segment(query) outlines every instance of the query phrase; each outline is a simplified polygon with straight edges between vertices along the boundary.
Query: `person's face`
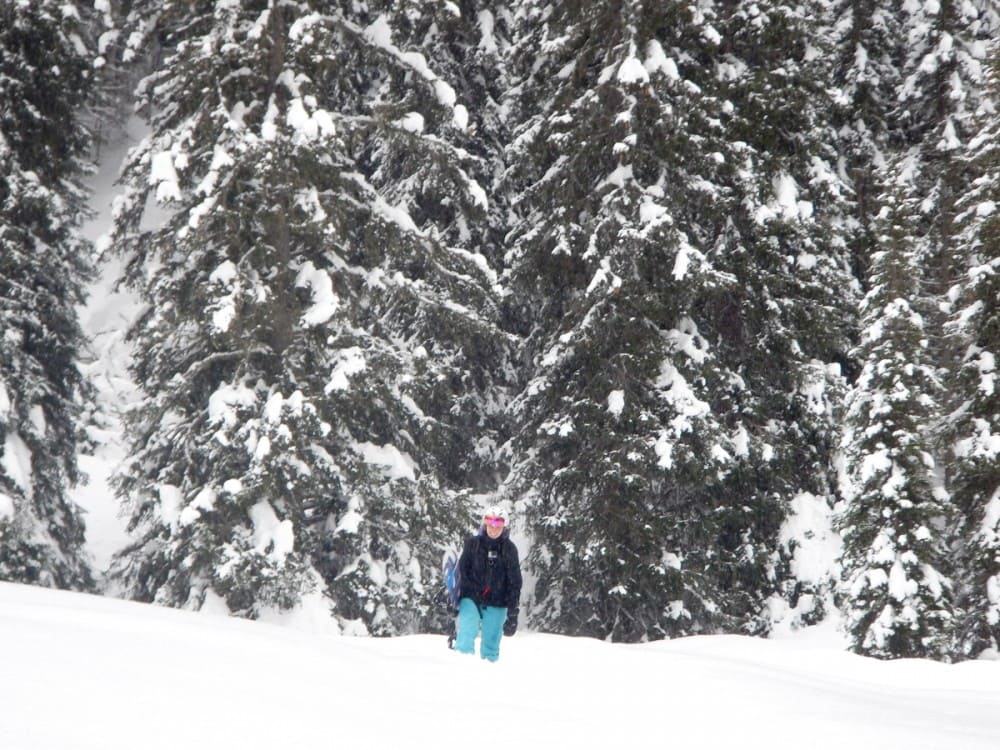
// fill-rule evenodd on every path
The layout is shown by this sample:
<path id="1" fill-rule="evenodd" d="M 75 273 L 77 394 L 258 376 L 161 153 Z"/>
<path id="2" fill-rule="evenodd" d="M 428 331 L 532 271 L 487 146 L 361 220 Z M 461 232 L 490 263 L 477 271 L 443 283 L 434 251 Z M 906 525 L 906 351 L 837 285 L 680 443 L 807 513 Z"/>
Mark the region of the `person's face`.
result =
<path id="1" fill-rule="evenodd" d="M 493 539 L 498 538 L 503 532 L 505 525 L 505 520 L 501 518 L 492 516 L 487 516 L 484 520 L 488 536 Z"/>

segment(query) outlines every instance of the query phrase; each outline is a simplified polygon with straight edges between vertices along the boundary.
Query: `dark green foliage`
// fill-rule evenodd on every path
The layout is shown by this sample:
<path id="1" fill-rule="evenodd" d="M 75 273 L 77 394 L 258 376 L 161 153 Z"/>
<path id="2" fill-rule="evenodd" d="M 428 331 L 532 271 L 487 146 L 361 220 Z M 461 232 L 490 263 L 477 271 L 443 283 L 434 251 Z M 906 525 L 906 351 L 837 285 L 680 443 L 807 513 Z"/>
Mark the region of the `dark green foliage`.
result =
<path id="1" fill-rule="evenodd" d="M 960 517 L 955 539 L 962 570 L 959 604 L 960 615 L 956 647 L 960 656 L 976 656 L 989 649 L 995 653 L 1000 646 L 1000 436 L 1000 386 L 997 382 L 997 359 L 1000 354 L 1000 225 L 995 208 L 1000 197 L 1000 151 L 997 139 L 999 124 L 993 111 L 986 110 L 979 120 L 981 127 L 971 145 L 968 169 L 976 177 L 959 203 L 957 255 L 961 256 L 964 271 L 954 289 L 954 315 L 948 330 L 958 362 L 948 373 L 953 408 L 945 433 L 951 447 L 950 466 L 951 491 Z M 987 84 L 994 97 L 1000 89 L 996 57 Z"/>
<path id="2" fill-rule="evenodd" d="M 342 622 L 357 620 L 369 633 L 390 634 L 429 627 L 440 550 L 460 534 L 467 517 L 461 487 L 483 482 L 493 470 L 488 446 L 496 421 L 483 392 L 496 386 L 492 368 L 504 359 L 487 263 L 460 227 L 474 225 L 486 210 L 466 166 L 479 163 L 455 144 L 464 129 L 453 91 L 393 33 L 395 16 L 300 3 L 192 7 L 168 3 L 151 27 L 168 50 L 164 63 L 143 84 L 153 132 L 130 158 L 126 199 L 118 219 L 116 242 L 129 259 L 129 282 L 141 286 L 151 307 L 131 333 L 137 345 L 134 374 L 151 399 L 133 418 L 134 454 L 119 482 L 140 541 L 120 556 L 120 577 L 132 596 L 196 608 L 214 591 L 233 612 L 256 617 L 265 607 L 290 608 L 316 589 Z M 151 226 L 145 209 L 150 196 L 166 206 L 166 215 Z M 155 17 L 136 12 L 136 29 Z"/>
<path id="3" fill-rule="evenodd" d="M 507 490 L 523 499 L 534 542 L 527 561 L 538 577 L 532 621 L 558 631 L 634 640 L 705 628 L 719 608 L 699 560 L 686 560 L 686 533 L 713 534 L 700 523 L 701 507 L 691 493 L 690 478 L 713 472 L 704 455 L 725 442 L 700 395 L 705 389 L 697 364 L 707 346 L 688 314 L 695 289 L 714 280 L 702 274 L 703 250 L 688 239 L 698 225 L 692 204 L 674 188 L 714 171 L 714 163 L 691 142 L 714 136 L 701 97 L 676 74 L 677 40 L 667 35 L 673 10 L 679 22 L 693 23 L 684 10 L 671 8 L 642 19 L 608 5 L 557 4 L 541 25 L 542 8 L 527 4 L 519 33 L 522 76 L 511 105 L 520 118 L 508 159 L 507 185 L 522 191 L 515 199 L 508 278 L 514 324 L 526 333 L 524 390 L 512 409 L 519 437 L 508 447 L 515 466 Z M 665 38 L 631 37 L 638 26 L 663 30 Z M 649 54 L 667 65 L 651 74 L 641 62 Z"/>
<path id="4" fill-rule="evenodd" d="M 846 197 L 854 209 L 850 235 L 854 271 L 860 281 L 866 282 L 871 250 L 875 243 L 873 223 L 879 207 L 876 173 L 879 165 L 884 163 L 901 136 L 892 116 L 899 88 L 906 42 L 902 29 L 902 10 L 899 3 L 880 0 L 842 0 L 831 8 L 832 46 L 832 77 L 837 89 L 833 104 L 838 127 L 837 142 L 845 162 L 846 173 L 851 191 Z"/>
<path id="5" fill-rule="evenodd" d="M 1000 349 L 1000 287 L 998 283 L 997 226 L 995 220 L 984 223 L 983 229 L 989 239 L 977 258 L 986 262 L 970 275 L 972 282 L 966 299 L 976 308 L 975 316 L 964 324 L 975 323 L 960 375 L 963 388 L 960 393 L 968 396 L 950 433 L 956 437 L 952 482 L 952 492 L 963 517 L 958 538 L 961 545 L 965 588 L 960 602 L 963 618 L 958 635 L 958 648 L 961 655 L 976 656 L 986 649 L 997 650 L 1000 646 L 1000 485 L 1000 463 L 997 446 L 1000 429 L 1000 398 L 995 384 L 997 353 Z"/>
<path id="6" fill-rule="evenodd" d="M 528 560 L 539 576 L 534 617 L 547 628 L 631 640 L 722 629 L 766 629 L 763 604 L 773 594 L 781 595 L 779 535 L 792 496 L 802 491 L 826 492 L 833 438 L 829 407 L 809 402 L 826 386 L 826 362 L 842 354 L 848 342 L 850 298 L 844 243 L 836 237 L 838 182 L 822 116 L 822 73 L 804 55 L 809 35 L 803 11 L 777 8 L 765 13 L 755 36 L 741 6 L 714 13 L 680 3 L 639 3 L 524 7 L 523 72 L 512 107 L 523 115 L 509 155 L 508 183 L 520 186 L 508 260 L 514 314 L 527 334 L 525 387 L 513 410 L 518 425 L 510 490 L 525 498 L 535 542 Z"/>
<path id="7" fill-rule="evenodd" d="M 883 658 L 905 657 L 947 658 L 954 611 L 946 544 L 940 529 L 946 528 L 950 505 L 946 494 L 932 482 L 935 463 L 928 441 L 930 424 L 936 413 L 939 384 L 930 360 L 929 343 L 920 306 L 919 269 L 915 253 L 906 242 L 915 207 L 899 197 L 899 190 L 884 197 L 878 237 L 882 249 L 873 256 L 871 287 L 863 306 L 863 332 L 858 358 L 865 363 L 849 403 L 845 441 L 848 481 L 845 485 L 846 506 L 841 518 L 844 541 L 843 575 L 846 592 L 844 609 L 853 651 Z"/>
<path id="8" fill-rule="evenodd" d="M 961 559 L 973 549 L 984 506 L 971 499 L 961 463 L 953 457 L 956 443 L 971 438 L 970 421 L 956 420 L 975 399 L 975 385 L 962 364 L 979 320 L 959 333 L 949 318 L 955 300 L 975 295 L 962 280 L 978 264 L 972 215 L 977 168 L 969 168 L 968 150 L 982 122 L 976 114 L 987 109 L 981 66 L 986 44 L 997 28 L 996 5 L 989 3 L 880 5 L 863 8 L 857 37 L 884 36 L 895 22 L 899 25 L 870 67 L 869 86 L 863 98 L 855 134 L 872 142 L 853 154 L 862 170 L 866 148 L 892 167 L 882 174 L 892 188 L 866 211 L 861 203 L 871 192 L 873 169 L 863 177 L 869 192 L 857 195 L 862 223 L 882 209 L 880 237 L 869 220 L 868 245 L 873 251 L 868 305 L 869 333 L 859 349 L 863 373 L 854 394 L 846 447 L 855 482 L 846 483 L 844 605 L 856 650 L 884 657 L 920 655 L 946 659 L 959 654 L 952 643 L 957 623 L 960 640 L 981 627 L 982 608 L 963 624 L 953 611 L 970 606 L 966 579 L 971 576 L 982 595 L 989 574 Z M 970 654 L 988 645 L 977 636 L 960 647 Z M 865 78 L 860 70 L 847 83 Z M 943 389 L 939 382 L 942 373 L 948 378 Z M 866 31 L 862 17 L 873 21 Z"/>
<path id="9" fill-rule="evenodd" d="M 733 586 L 749 615 L 770 590 L 789 603 L 803 593 L 824 593 L 830 581 L 799 581 L 785 575 L 775 539 L 789 516 L 789 501 L 804 494 L 829 499 L 834 491 L 832 464 L 838 436 L 841 367 L 855 333 L 856 291 L 850 271 L 844 185 L 839 171 L 828 86 L 830 71 L 824 34 L 814 21 L 822 10 L 815 3 L 735 3 L 720 24 L 724 40 L 719 68 L 721 91 L 732 113 L 726 119 L 728 202 L 714 266 L 734 283 L 709 298 L 710 329 L 718 332 L 718 355 L 733 371 L 732 385 L 719 393 L 713 407 L 728 426 L 747 437 L 748 451 L 737 470 L 727 478 L 726 496 L 736 500 L 728 514 L 732 529 Z M 769 622 L 763 619 L 748 626 L 766 630 Z"/>
<path id="10" fill-rule="evenodd" d="M 81 158 L 89 144 L 89 136 L 77 116 L 92 84 L 80 36 L 80 18 L 74 3 L 44 1 L 28 3 L 0 1 L 0 185 L 0 440 L 0 572 L 0 579 L 71 588 L 89 588 L 93 583 L 83 554 L 84 528 L 80 512 L 66 492 L 79 478 L 75 459 L 77 420 L 84 385 L 75 361 L 82 338 L 74 306 L 82 301 L 82 285 L 88 273 L 88 247 L 74 233 L 84 214 L 84 194 L 78 182 L 84 168 Z"/>

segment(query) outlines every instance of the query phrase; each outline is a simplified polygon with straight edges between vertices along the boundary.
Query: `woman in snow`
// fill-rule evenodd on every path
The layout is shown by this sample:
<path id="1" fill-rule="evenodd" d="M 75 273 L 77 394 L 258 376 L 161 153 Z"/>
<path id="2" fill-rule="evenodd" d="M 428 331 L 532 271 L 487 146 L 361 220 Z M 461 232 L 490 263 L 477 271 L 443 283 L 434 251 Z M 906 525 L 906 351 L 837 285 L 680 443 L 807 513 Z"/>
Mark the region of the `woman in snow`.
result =
<path id="1" fill-rule="evenodd" d="M 460 580 L 460 596 L 457 632 L 454 649 L 461 653 L 474 654 L 474 641 L 481 628 L 480 656 L 484 659 L 495 662 L 498 658 L 501 635 L 513 636 L 516 631 L 522 582 L 517 548 L 509 537 L 509 531 L 506 527 L 506 515 L 499 507 L 492 507 L 486 512 L 480 530 L 466 540 L 459 560 Z"/>

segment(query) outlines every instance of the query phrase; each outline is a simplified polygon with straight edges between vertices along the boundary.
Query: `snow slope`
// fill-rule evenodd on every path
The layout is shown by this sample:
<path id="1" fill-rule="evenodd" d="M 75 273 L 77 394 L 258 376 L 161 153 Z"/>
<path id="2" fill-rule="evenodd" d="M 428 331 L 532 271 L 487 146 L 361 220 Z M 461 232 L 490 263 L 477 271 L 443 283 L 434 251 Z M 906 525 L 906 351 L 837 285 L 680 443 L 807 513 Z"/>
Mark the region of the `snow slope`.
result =
<path id="1" fill-rule="evenodd" d="M 586 639 L 524 633 L 503 641 L 501 660 L 495 665 L 448 651 L 443 636 L 424 635 L 383 640 L 316 635 L 291 628 L 12 584 L 0 584 L 0 747 L 4 750 L 186 750 L 328 748 L 442 748 L 472 742 L 524 748 L 642 748 L 865 750 L 996 750 L 1000 745 L 1000 663 L 980 661 L 951 666 L 925 661 L 878 662 L 802 641 L 771 641 L 731 636 L 709 636 L 636 646 L 616 645 Z"/>

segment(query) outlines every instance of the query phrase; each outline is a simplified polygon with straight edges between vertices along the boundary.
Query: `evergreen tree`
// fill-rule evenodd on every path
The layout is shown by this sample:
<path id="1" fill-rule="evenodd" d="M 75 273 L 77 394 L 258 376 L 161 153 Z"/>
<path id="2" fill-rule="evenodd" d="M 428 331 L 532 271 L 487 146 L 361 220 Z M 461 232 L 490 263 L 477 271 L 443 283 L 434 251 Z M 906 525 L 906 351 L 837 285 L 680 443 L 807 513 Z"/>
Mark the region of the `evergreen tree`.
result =
<path id="1" fill-rule="evenodd" d="M 259 2 L 206 5 L 174 2 L 137 5 L 126 27 L 130 39 L 161 44 L 164 60 L 139 88 L 153 130 L 129 160 L 126 194 L 118 212 L 115 242 L 130 260 L 128 280 L 143 290 L 150 307 L 131 332 L 136 345 L 135 376 L 150 398 L 133 419 L 134 451 L 119 480 L 139 541 L 120 555 L 118 575 L 130 596 L 195 609 L 217 594 L 234 613 L 254 617 L 268 607 L 288 608 L 316 587 L 331 600 L 335 615 L 379 635 L 428 627 L 440 549 L 468 525 L 463 491 L 489 463 L 490 406 L 483 394 L 493 384 L 492 368 L 502 356 L 488 262 L 475 252 L 473 228 L 484 216 L 483 191 L 469 174 L 476 159 L 460 146 L 469 117 L 451 86 L 395 31 L 409 7 L 303 2 Z M 158 215 L 147 207 L 152 199 L 166 208 Z"/>
<path id="2" fill-rule="evenodd" d="M 426 57 L 434 71 L 433 92 L 445 106 L 434 112 L 420 102 L 428 93 L 414 84 L 413 73 L 388 75 L 368 106 L 383 124 L 358 161 L 381 196 L 394 205 L 404 205 L 413 220 L 427 236 L 459 256 L 457 271 L 470 264 L 477 266 L 479 285 L 489 284 L 490 298 L 461 303 L 471 311 L 487 309 L 491 321 L 496 319 L 495 300 L 500 293 L 495 270 L 502 261 L 506 216 L 506 203 L 493 184 L 502 170 L 502 145 L 507 136 L 499 104 L 505 85 L 506 15 L 501 4 L 492 2 L 436 3 L 388 1 L 370 4 L 363 22 L 392 29 L 392 44 L 415 57 L 420 75 L 428 75 L 418 56 Z M 457 389 L 450 386 L 429 394 L 433 412 L 448 416 L 447 444 L 436 449 L 446 481 L 486 492 L 497 485 L 496 447 L 505 432 L 503 404 L 507 401 L 512 341 L 510 337 L 470 337 L 460 331 L 448 331 L 454 324 L 464 325 L 463 316 L 449 316 L 426 322 L 432 334 L 464 343 L 435 378 L 443 384 L 455 378 L 476 378 Z M 490 403 L 479 403 L 484 394 Z"/>
<path id="3" fill-rule="evenodd" d="M 833 63 L 833 80 L 837 88 L 835 103 L 838 125 L 838 141 L 844 157 L 847 175 L 852 192 L 855 225 L 850 235 L 854 272 L 859 281 L 867 282 L 868 263 L 875 243 L 873 225 L 879 209 L 876 172 L 885 166 L 902 139 L 893 119 L 897 93 L 900 89 L 906 47 L 902 24 L 904 15 L 900 0 L 841 0 L 830 8 Z"/>
<path id="4" fill-rule="evenodd" d="M 74 306 L 82 301 L 82 286 L 88 271 L 87 246 L 74 235 L 85 211 L 85 197 L 80 181 L 90 137 L 78 117 L 92 83 L 78 3 L 70 2 L 3 0 L 0 4 L 0 214 L 0 441 L 0 579 L 71 588 L 88 589 L 93 583 L 83 550 L 84 526 L 80 510 L 68 497 L 68 488 L 80 478 L 76 463 L 77 419 L 84 387 L 76 361 L 82 337 Z"/>
<path id="5" fill-rule="evenodd" d="M 930 424 L 936 415 L 940 393 L 921 306 L 919 253 L 909 242 L 911 225 L 920 208 L 902 198 L 907 190 L 899 188 L 884 196 L 878 236 L 880 249 L 872 258 L 871 288 L 862 307 L 863 332 L 858 357 L 865 364 L 849 400 L 845 438 L 846 474 L 842 489 L 846 500 L 841 520 L 843 532 L 844 613 L 853 651 L 883 658 L 910 657 L 946 658 L 949 652 L 953 612 L 951 584 L 946 575 L 947 547 L 943 532 L 950 506 L 945 489 L 935 484 L 935 463 L 929 443 Z"/>
<path id="6" fill-rule="evenodd" d="M 996 208 L 1000 198 L 1000 123 L 992 106 L 981 117 L 982 128 L 971 144 L 969 170 L 977 176 L 959 205 L 957 254 L 967 260 L 953 295 L 957 302 L 949 331 L 961 358 L 948 380 L 956 405 L 945 433 L 952 447 L 950 467 L 951 493 L 960 515 L 957 539 L 963 584 L 959 601 L 960 619 L 955 650 L 962 656 L 975 656 L 987 649 L 1000 650 L 1000 436 L 1000 385 L 996 381 L 1000 342 L 1000 229 Z M 994 55 L 989 85 L 994 98 L 1000 93 L 1000 69 Z"/>
<path id="7" fill-rule="evenodd" d="M 956 3 L 904 4 L 903 29 L 906 45 L 902 79 L 896 94 L 897 106 L 891 115 L 899 134 L 900 153 L 904 156 L 903 169 L 910 202 L 919 206 L 910 240 L 918 248 L 926 284 L 934 285 L 933 291 L 943 296 L 961 270 L 962 260 L 954 254 L 956 203 L 968 188 L 968 175 L 962 167 L 964 151 L 976 129 L 975 114 L 981 108 L 983 83 L 983 60 L 987 46 L 1000 26 L 998 7 L 993 0 L 978 2 Z M 943 363 L 950 365 L 949 352 L 941 352 Z"/>
<path id="8" fill-rule="evenodd" d="M 511 322 L 525 337 L 523 390 L 512 406 L 516 438 L 508 448 L 513 466 L 505 491 L 522 501 L 532 542 L 528 563 L 537 577 L 532 622 L 546 630 L 636 640 L 719 628 L 720 601 L 707 578 L 712 538 L 710 498 L 732 455 L 731 441 L 706 402 L 715 359 L 693 316 L 699 290 L 719 282 L 706 257 L 712 239 L 701 233 L 719 167 L 711 145 L 718 139 L 717 104 L 698 85 L 713 45 L 705 40 L 713 19 L 684 4 L 565 4 L 523 3 L 515 27 L 517 80 L 510 99 L 515 127 L 504 188 L 514 194 L 507 278 Z"/>
<path id="9" fill-rule="evenodd" d="M 866 247 L 886 252 L 872 233 L 869 220 L 881 207 L 869 199 L 874 171 L 884 159 L 891 159 L 894 190 L 886 194 L 894 244 L 912 254 L 906 259 L 913 289 L 901 297 L 907 305 L 918 308 L 926 344 L 922 345 L 920 362 L 930 380 L 934 367 L 945 373 L 963 370 L 960 364 L 976 334 L 968 328 L 953 336 L 942 335 L 952 301 L 964 294 L 967 303 L 977 292 L 949 292 L 950 287 L 965 276 L 972 253 L 970 240 L 978 231 L 955 217 L 962 210 L 968 215 L 971 170 L 966 169 L 966 150 L 977 128 L 976 113 L 983 109 L 982 65 L 988 41 L 995 35 L 998 19 L 996 3 L 990 1 L 969 3 L 880 3 L 873 5 L 851 3 L 856 15 L 844 40 L 859 41 L 853 48 L 845 46 L 847 62 L 841 65 L 847 102 L 848 159 L 855 165 L 857 214 L 862 228 L 856 247 L 857 268 L 865 283 L 880 283 L 865 277 Z M 949 653 L 946 632 L 950 625 L 952 593 L 946 590 L 940 603 L 924 591 L 911 622 L 873 625 L 877 618 L 886 601 L 864 590 L 861 600 L 844 602 L 851 614 L 856 648 L 889 657 L 923 653 L 941 658 Z M 936 464 L 950 460 L 951 445 L 969 436 L 969 430 L 952 419 L 941 420 L 941 413 L 962 413 L 974 391 L 967 374 L 952 379 L 932 405 L 922 404 L 917 437 L 911 436 Z M 982 506 L 972 499 L 965 478 L 957 477 L 955 501 L 967 515 L 954 542 L 955 550 L 972 550 L 961 539 L 975 532 Z M 916 554 L 921 561 L 934 567 L 947 540 L 936 537 Z M 881 349 L 862 346 L 858 351 L 875 359 L 862 363 L 867 373 L 883 366 Z M 927 506 L 923 517 L 951 517 L 953 512 L 943 494 L 937 509 Z M 847 576 L 857 576 L 860 564 L 856 547 Z M 969 564 L 960 562 L 955 580 L 967 578 Z M 859 457 L 872 449 L 859 445 L 847 447 Z M 925 496 L 929 490 L 921 485 L 913 492 Z M 856 521 L 867 511 L 852 509 Z"/>
<path id="10" fill-rule="evenodd" d="M 911 250 L 922 295 L 938 296 L 940 302 L 924 304 L 920 311 L 929 346 L 921 362 L 946 372 L 954 368 L 962 353 L 954 337 L 943 336 L 949 302 L 949 289 L 964 273 L 968 258 L 959 236 L 961 228 L 956 222 L 960 202 L 969 189 L 970 172 L 964 166 L 966 151 L 977 126 L 975 115 L 982 107 L 982 64 L 987 42 L 997 29 L 997 9 L 994 2 L 977 3 L 904 4 L 900 17 L 905 45 L 901 59 L 899 81 L 895 94 L 896 106 L 890 111 L 897 191 L 894 201 L 905 208 L 907 220 L 899 222 L 895 241 Z M 908 637 L 920 632 L 920 647 L 906 639 L 889 641 L 883 655 L 908 655 L 923 647 L 929 655 L 942 656 L 948 653 L 941 630 L 950 627 L 951 592 L 947 592 L 940 616 L 926 613 L 918 607 L 919 618 L 930 618 L 929 625 L 909 628 Z M 924 414 L 922 444 L 938 464 L 949 457 L 948 419 L 939 429 L 939 415 Z M 944 414 L 957 409 L 968 390 L 947 388 L 934 406 Z M 951 507 L 940 507 L 939 514 L 951 516 Z M 917 304 L 918 296 L 904 297 L 910 305 Z M 868 605 L 858 601 L 852 605 L 862 611 Z M 931 611 L 939 605 L 924 603 Z M 878 367 L 877 360 L 864 366 Z M 938 550 L 942 540 L 934 539 Z"/>
<path id="11" fill-rule="evenodd" d="M 791 497 L 808 488 L 825 494 L 831 441 L 828 409 L 812 425 L 813 398 L 827 380 L 826 362 L 845 348 L 846 265 L 826 208 L 838 191 L 822 117 L 822 79 L 809 66 L 807 13 L 769 10 L 760 37 L 735 38 L 751 24 L 737 11 L 684 3 L 546 4 L 527 2 L 519 9 L 517 75 L 510 108 L 517 123 L 508 158 L 515 219 L 508 253 L 511 318 L 525 336 L 525 383 L 512 411 L 516 424 L 507 492 L 524 499 L 534 543 L 528 561 L 538 578 L 533 621 L 550 629 L 627 640 L 758 626 L 766 598 L 781 590 L 779 534 Z M 772 60 L 760 56 L 779 41 Z M 802 466 L 819 467 L 816 480 Z"/>
<path id="12" fill-rule="evenodd" d="M 838 169 L 829 46 L 821 23 L 823 4 L 804 2 L 737 2 L 726 5 L 717 74 L 727 106 L 726 130 L 729 197 L 714 266 L 733 282 L 708 299 L 719 359 L 734 373 L 730 386 L 718 393 L 714 409 L 748 446 L 722 490 L 729 499 L 722 548 L 728 550 L 728 574 L 723 583 L 745 612 L 760 614 L 744 626 L 765 632 L 773 611 L 791 606 L 803 624 L 820 618 L 833 581 L 798 581 L 793 564 L 797 542 L 792 531 L 803 512 L 812 517 L 828 516 L 835 491 L 833 459 L 837 444 L 842 371 L 856 327 L 856 288 L 851 277 L 846 190 Z M 769 598 L 768 611 L 759 610 L 763 598 Z"/>

